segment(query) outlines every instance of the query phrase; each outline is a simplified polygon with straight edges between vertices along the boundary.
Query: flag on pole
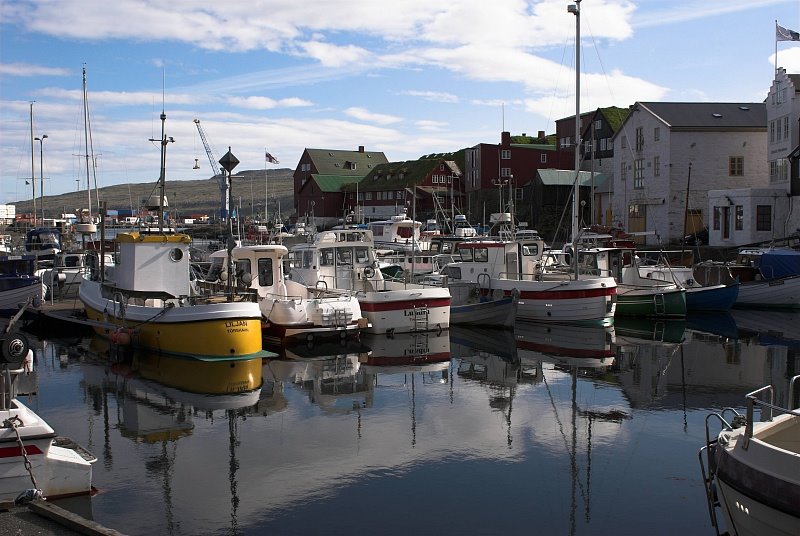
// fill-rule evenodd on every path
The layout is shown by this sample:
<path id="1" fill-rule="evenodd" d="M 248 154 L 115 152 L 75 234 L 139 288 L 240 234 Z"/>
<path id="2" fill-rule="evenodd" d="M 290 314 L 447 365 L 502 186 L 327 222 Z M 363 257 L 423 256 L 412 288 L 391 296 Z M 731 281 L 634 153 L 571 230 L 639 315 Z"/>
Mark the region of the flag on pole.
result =
<path id="1" fill-rule="evenodd" d="M 279 162 L 277 158 L 276 158 L 268 152 L 265 152 L 265 156 L 267 161 L 274 164 L 279 164 Z"/>
<path id="2" fill-rule="evenodd" d="M 788 29 L 776 24 L 776 41 L 800 41 L 800 33 L 792 30 Z"/>

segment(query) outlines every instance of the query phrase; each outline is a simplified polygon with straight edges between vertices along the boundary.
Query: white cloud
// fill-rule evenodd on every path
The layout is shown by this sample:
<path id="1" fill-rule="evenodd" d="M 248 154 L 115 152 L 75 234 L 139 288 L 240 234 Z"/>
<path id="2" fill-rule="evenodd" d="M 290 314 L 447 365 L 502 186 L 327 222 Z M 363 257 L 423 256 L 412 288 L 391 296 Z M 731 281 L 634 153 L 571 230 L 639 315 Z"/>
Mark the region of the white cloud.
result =
<path id="1" fill-rule="evenodd" d="M 444 131 L 448 125 L 446 122 L 429 120 L 421 120 L 415 122 L 414 125 L 421 130 L 430 132 L 435 131 Z"/>
<path id="2" fill-rule="evenodd" d="M 90 105 L 94 103 L 100 103 L 112 105 L 145 105 L 150 106 L 155 103 L 160 105 L 162 101 L 166 104 L 197 104 L 212 101 L 212 97 L 184 93 L 136 92 L 96 91 L 90 91 L 89 96 Z M 37 94 L 57 99 L 77 101 L 83 101 L 83 90 L 71 90 L 50 87 L 39 90 Z"/>
<path id="3" fill-rule="evenodd" d="M 227 100 L 230 105 L 243 108 L 258 109 L 290 108 L 299 107 L 311 106 L 312 102 L 298 98 L 286 98 L 277 100 L 268 97 L 258 96 L 249 96 L 247 97 L 229 97 Z"/>
<path id="4" fill-rule="evenodd" d="M 72 74 L 69 69 L 51 67 L 21 63 L 0 63 L 0 75 L 7 76 L 27 77 L 36 76 L 68 76 Z"/>
<path id="5" fill-rule="evenodd" d="M 430 91 L 409 90 L 400 92 L 400 94 L 409 96 L 420 97 L 428 101 L 446 103 L 459 103 L 459 97 L 451 93 L 444 92 Z"/>
<path id="6" fill-rule="evenodd" d="M 800 72 L 800 46 L 787 46 L 779 44 L 778 53 L 778 60 L 777 65 L 786 69 L 787 73 L 796 73 Z M 775 66 L 775 55 L 774 53 L 769 56 L 769 64 Z"/>
<path id="7" fill-rule="evenodd" d="M 385 114 L 373 113 L 361 107 L 351 107 L 345 110 L 345 114 L 351 117 L 367 122 L 376 123 L 380 125 L 385 125 L 397 123 L 402 121 L 402 118 Z"/>

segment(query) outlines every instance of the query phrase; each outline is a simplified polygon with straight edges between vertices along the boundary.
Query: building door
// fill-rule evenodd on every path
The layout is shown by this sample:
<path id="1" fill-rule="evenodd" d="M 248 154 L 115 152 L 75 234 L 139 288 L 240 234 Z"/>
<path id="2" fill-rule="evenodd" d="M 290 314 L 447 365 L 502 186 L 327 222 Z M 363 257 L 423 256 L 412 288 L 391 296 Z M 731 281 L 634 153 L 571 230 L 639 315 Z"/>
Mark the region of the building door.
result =
<path id="1" fill-rule="evenodd" d="M 633 204 L 629 205 L 628 226 L 627 232 L 634 233 L 638 232 L 642 233 L 646 231 L 646 205 Z M 634 236 L 634 243 L 644 245 L 646 237 L 644 235 Z"/>

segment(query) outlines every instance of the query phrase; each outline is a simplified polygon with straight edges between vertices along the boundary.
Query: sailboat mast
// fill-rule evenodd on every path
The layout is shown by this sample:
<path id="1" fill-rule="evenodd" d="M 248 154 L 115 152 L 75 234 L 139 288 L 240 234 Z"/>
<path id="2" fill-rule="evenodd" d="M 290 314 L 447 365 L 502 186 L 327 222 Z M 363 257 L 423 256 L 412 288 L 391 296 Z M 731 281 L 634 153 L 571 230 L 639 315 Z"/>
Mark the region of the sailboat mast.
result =
<path id="1" fill-rule="evenodd" d="M 568 11 L 575 15 L 576 19 L 575 58 L 575 72 L 576 76 L 575 93 L 575 153 L 574 157 L 575 183 L 573 199 L 573 210 L 572 235 L 573 247 L 576 247 L 576 243 L 578 236 L 580 217 L 580 183 L 579 179 L 580 165 L 581 130 L 580 109 L 580 0 L 576 0 L 576 4 L 568 6 Z"/>
<path id="2" fill-rule="evenodd" d="M 93 223 L 92 212 L 91 178 L 90 167 L 90 162 L 88 126 L 88 102 L 87 87 L 86 70 L 84 66 L 82 71 L 83 91 L 83 111 L 85 148 L 84 153 L 86 167 L 88 206 L 89 223 Z"/>
<path id="3" fill-rule="evenodd" d="M 34 123 L 33 106 L 34 102 L 30 102 L 30 132 L 31 154 L 31 173 L 32 195 L 34 222 L 34 227 L 36 223 L 36 206 L 35 183 L 35 167 L 34 144 Z"/>

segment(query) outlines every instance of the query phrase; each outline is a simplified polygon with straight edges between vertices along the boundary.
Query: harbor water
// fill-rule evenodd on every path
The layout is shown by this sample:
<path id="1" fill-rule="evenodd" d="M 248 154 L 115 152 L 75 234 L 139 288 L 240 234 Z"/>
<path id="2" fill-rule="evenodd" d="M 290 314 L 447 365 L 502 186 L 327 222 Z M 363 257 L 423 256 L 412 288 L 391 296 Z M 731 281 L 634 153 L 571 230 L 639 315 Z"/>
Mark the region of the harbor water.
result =
<path id="1" fill-rule="evenodd" d="M 618 320 L 612 328 L 581 328 L 517 323 L 513 332 L 458 328 L 419 335 L 362 336 L 361 340 L 279 348 L 279 358 L 247 363 L 206 363 L 140 353 L 129 354 L 89 334 L 64 333 L 33 336 L 36 392 L 25 400 L 60 433 L 84 445 L 98 457 L 92 478 L 98 493 L 90 499 L 62 503 L 106 526 L 130 535 L 473 534 L 559 534 L 572 535 L 713 534 L 698 459 L 706 434 L 705 416 L 726 407 L 744 408 L 746 392 L 774 383 L 778 398 L 785 395 L 788 377 L 800 373 L 800 313 L 736 310 L 677 321 Z"/>

